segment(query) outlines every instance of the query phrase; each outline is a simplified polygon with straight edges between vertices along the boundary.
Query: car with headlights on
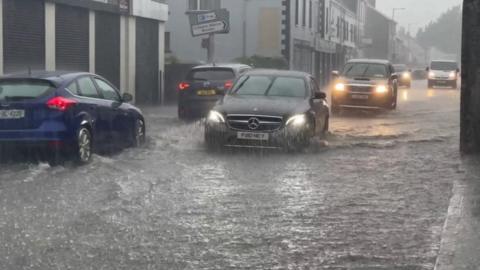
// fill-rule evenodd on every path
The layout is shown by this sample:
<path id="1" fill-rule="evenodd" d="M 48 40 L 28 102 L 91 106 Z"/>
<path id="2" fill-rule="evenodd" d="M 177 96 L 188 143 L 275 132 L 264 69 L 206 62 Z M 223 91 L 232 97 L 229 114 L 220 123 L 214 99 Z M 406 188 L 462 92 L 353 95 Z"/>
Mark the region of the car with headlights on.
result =
<path id="1" fill-rule="evenodd" d="M 205 142 L 209 149 L 216 149 L 225 147 L 244 148 L 277 148 L 291 150 L 300 150 L 308 146 L 312 137 L 320 137 L 325 135 L 329 128 L 329 106 L 326 99 L 326 94 L 321 92 L 314 78 L 310 75 L 302 72 L 271 70 L 257 70 L 248 72 L 240 77 L 235 83 L 233 87 L 208 114 L 205 125 Z"/>
<path id="2" fill-rule="evenodd" d="M 232 86 L 234 80 L 240 75 L 252 69 L 250 66 L 241 64 L 209 64 L 193 67 L 188 73 L 185 80 L 178 85 L 178 118 L 183 119 L 200 118 L 205 116 L 216 103 Z"/>
<path id="3" fill-rule="evenodd" d="M 391 63 L 386 60 L 359 59 L 348 61 L 345 65 L 342 72 L 334 71 L 332 73 L 334 79 L 331 91 L 331 100 L 332 112 L 336 113 L 343 109 L 353 108 L 364 109 L 383 109 L 394 110 L 397 106 L 398 84 L 398 77 Z"/>
<path id="4" fill-rule="evenodd" d="M 35 149 L 48 154 L 49 161 L 55 162 L 64 157 L 72 157 L 81 164 L 88 163 L 96 150 L 104 150 L 120 147 L 137 146 L 145 142 L 145 120 L 140 110 L 129 103 L 133 98 L 130 94 L 121 94 L 111 83 L 98 75 L 80 72 L 50 72 L 41 71 L 24 74 L 8 75 L 0 79 L 0 144 L 2 148 L 9 147 L 16 151 L 24 149 L 30 151 Z"/>
<path id="5" fill-rule="evenodd" d="M 426 69 L 428 73 L 428 88 L 432 88 L 436 86 L 447 86 L 457 90 L 458 84 L 459 72 L 460 72 L 458 63 L 454 61 L 442 60 L 436 60 L 431 62 L 430 66 Z"/>
<path id="6" fill-rule="evenodd" d="M 396 64 L 394 65 L 393 65 L 396 75 L 397 73 L 398 79 L 398 85 L 401 87 L 411 88 L 412 80 L 412 70 L 407 68 L 407 66 L 403 64 Z"/>

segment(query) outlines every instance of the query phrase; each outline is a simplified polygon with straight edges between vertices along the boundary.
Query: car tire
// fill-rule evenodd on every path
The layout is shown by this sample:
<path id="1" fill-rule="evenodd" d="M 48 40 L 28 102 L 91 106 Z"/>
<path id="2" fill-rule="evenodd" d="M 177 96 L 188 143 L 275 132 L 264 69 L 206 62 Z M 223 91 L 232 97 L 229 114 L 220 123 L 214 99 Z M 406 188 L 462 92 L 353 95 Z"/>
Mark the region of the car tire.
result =
<path id="1" fill-rule="evenodd" d="M 133 147 L 139 147 L 145 144 L 146 140 L 146 132 L 145 121 L 142 119 L 137 119 L 135 122 L 133 133 L 133 141 L 132 143 Z"/>
<path id="2" fill-rule="evenodd" d="M 92 159 L 93 151 L 93 138 L 90 129 L 84 126 L 82 126 L 77 133 L 76 146 L 74 152 L 74 156 L 75 160 L 78 164 L 83 165 L 90 163 Z"/>
<path id="3" fill-rule="evenodd" d="M 388 109 L 392 110 L 396 110 L 397 109 L 398 99 L 398 90 L 394 90 L 394 93 L 391 101 L 390 108 Z"/>
<path id="4" fill-rule="evenodd" d="M 325 124 L 321 134 L 321 138 L 325 138 L 327 135 L 329 131 L 330 122 L 329 120 L 329 116 L 326 116 L 325 120 Z"/>

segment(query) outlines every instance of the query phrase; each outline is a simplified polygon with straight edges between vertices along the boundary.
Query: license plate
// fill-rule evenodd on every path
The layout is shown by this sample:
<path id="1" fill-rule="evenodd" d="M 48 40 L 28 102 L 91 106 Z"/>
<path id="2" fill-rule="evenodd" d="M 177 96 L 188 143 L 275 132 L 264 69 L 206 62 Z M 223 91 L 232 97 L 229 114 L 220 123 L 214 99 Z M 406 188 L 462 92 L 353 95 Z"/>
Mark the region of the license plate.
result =
<path id="1" fill-rule="evenodd" d="M 25 117 L 25 111 L 23 110 L 0 110 L 0 119 L 21 119 Z"/>
<path id="2" fill-rule="evenodd" d="M 238 139 L 252 140 L 263 141 L 267 141 L 269 138 L 269 134 L 267 133 L 260 133 L 244 132 L 240 132 L 236 134 Z"/>
<path id="3" fill-rule="evenodd" d="M 216 90 L 212 90 L 214 89 L 210 90 L 198 90 L 197 93 L 198 96 L 211 96 L 216 95 Z"/>
<path id="4" fill-rule="evenodd" d="M 352 95 L 352 99 L 364 100 L 368 100 L 369 98 L 369 96 L 367 95 Z"/>

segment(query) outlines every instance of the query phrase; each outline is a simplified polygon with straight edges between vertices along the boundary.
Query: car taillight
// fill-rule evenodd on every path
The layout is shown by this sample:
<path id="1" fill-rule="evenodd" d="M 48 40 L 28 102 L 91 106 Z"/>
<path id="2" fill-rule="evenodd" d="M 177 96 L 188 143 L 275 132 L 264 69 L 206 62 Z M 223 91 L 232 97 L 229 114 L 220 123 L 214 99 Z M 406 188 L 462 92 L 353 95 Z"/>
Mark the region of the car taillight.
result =
<path id="1" fill-rule="evenodd" d="M 181 90 L 185 90 L 189 88 L 190 86 L 190 84 L 185 82 L 181 82 L 178 86 L 178 89 Z"/>
<path id="2" fill-rule="evenodd" d="M 230 90 L 231 89 L 233 85 L 233 81 L 227 81 L 224 86 L 226 90 Z"/>
<path id="3" fill-rule="evenodd" d="M 51 109 L 62 111 L 62 112 L 67 110 L 71 107 L 75 105 L 77 102 L 74 100 L 62 97 L 57 97 L 50 99 L 47 103 L 47 107 Z"/>

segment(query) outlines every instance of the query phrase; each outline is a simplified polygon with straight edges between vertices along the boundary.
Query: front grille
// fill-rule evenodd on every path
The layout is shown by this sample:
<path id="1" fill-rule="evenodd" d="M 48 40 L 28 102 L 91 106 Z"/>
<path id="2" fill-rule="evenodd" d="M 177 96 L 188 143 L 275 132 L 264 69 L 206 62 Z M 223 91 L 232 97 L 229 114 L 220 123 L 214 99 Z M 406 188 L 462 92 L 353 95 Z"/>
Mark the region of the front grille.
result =
<path id="1" fill-rule="evenodd" d="M 347 86 L 347 87 L 350 92 L 359 93 L 369 93 L 373 91 L 373 87 L 371 86 L 365 85 L 367 86 Z"/>
<path id="2" fill-rule="evenodd" d="M 250 131 L 274 131 L 279 129 L 282 127 L 283 119 L 282 117 L 268 116 L 244 115 L 228 115 L 227 120 L 228 126 L 233 129 L 239 130 Z"/>

